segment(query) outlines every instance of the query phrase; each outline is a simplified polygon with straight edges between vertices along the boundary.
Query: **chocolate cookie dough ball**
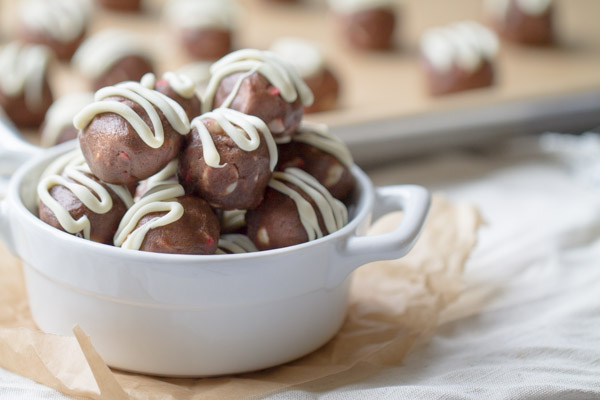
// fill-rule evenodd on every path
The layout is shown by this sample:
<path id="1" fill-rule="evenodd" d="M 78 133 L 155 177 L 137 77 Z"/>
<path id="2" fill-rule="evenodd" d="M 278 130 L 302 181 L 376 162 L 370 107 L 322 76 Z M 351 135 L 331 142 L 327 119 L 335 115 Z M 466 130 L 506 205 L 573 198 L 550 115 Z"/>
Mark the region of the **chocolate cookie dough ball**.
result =
<path id="1" fill-rule="evenodd" d="M 60 60 L 69 60 L 83 40 L 92 10 L 91 0 L 27 0 L 20 3 L 21 37 L 25 42 L 42 44 L 51 48 Z"/>
<path id="2" fill-rule="evenodd" d="M 80 152 L 76 150 L 60 158 L 48 167 L 38 186 L 39 206 L 39 216 L 41 220 L 58 229 L 96 242 L 112 245 L 114 235 L 124 214 L 133 203 L 131 195 L 126 187 L 106 184 L 92 175 Z"/>
<path id="3" fill-rule="evenodd" d="M 45 147 L 49 147 L 77 138 L 78 131 L 73 125 L 73 117 L 86 106 L 94 101 L 93 93 L 89 92 L 83 93 L 76 93 L 64 96 L 56 100 L 48 110 L 45 116 L 43 124 L 40 128 L 41 134 L 41 144 Z"/>
<path id="4" fill-rule="evenodd" d="M 192 131 L 185 145 L 181 156 L 178 176 L 187 193 L 197 194 L 208 201 L 212 207 L 229 210 L 255 208 L 261 202 L 265 188 L 277 163 L 277 150 L 276 145 L 265 123 L 257 117 L 246 115 L 231 109 L 222 108 L 203 114 L 192 121 Z"/>
<path id="5" fill-rule="evenodd" d="M 383 50 L 391 48 L 393 44 L 393 36 L 396 23 L 396 11 L 395 7 L 396 1 L 392 0 L 329 0 L 330 7 L 337 16 L 344 36 L 347 42 L 353 47 L 362 50 Z"/>
<path id="6" fill-rule="evenodd" d="M 314 178 L 305 172 L 295 168 L 290 168 L 282 172 L 275 172 L 265 193 L 264 199 L 260 206 L 254 210 L 248 210 L 246 217 L 248 228 L 248 235 L 259 250 L 266 250 L 285 247 L 313 240 L 334 232 L 346 225 L 347 221 L 347 210 L 343 203 L 336 199 Z"/>
<path id="7" fill-rule="evenodd" d="M 339 83 L 336 77 L 331 70 L 326 64 L 326 60 L 316 44 L 305 39 L 289 37 L 283 37 L 275 41 L 271 46 L 271 50 L 292 65 L 313 93 L 314 97 L 314 101 L 312 105 L 305 107 L 304 111 L 307 113 L 319 112 L 334 109 L 337 105 L 339 93 Z"/>
<path id="8" fill-rule="evenodd" d="M 352 192 L 355 186 L 355 180 L 350 169 L 353 164 L 353 159 L 348 149 L 340 139 L 330 134 L 326 125 L 312 123 L 304 121 L 290 143 L 279 145 L 279 159 L 277 170 L 284 170 L 291 167 L 302 169 L 314 177 L 336 198 L 342 201 L 346 200 Z"/>
<path id="9" fill-rule="evenodd" d="M 553 43 L 554 39 L 553 17 L 554 11 L 554 4 L 553 0 L 486 0 L 484 4 L 494 27 L 504 38 L 516 42 L 529 45 L 548 45 Z"/>
<path id="10" fill-rule="evenodd" d="M 489 86 L 494 83 L 494 70 L 495 58 L 498 51 L 498 40 L 495 34 L 476 22 L 468 21 L 453 24 L 446 27 L 430 29 L 421 37 L 421 51 L 428 89 L 433 96 Z"/>
<path id="11" fill-rule="evenodd" d="M 142 79 L 142 83 L 126 82 L 99 90 L 95 95 L 95 102 L 85 107 L 74 119 L 74 125 L 79 131 L 79 140 L 82 151 L 93 173 L 106 182 L 117 184 L 132 184 L 147 178 L 161 170 L 178 155 L 183 141 L 183 135 L 187 135 L 190 129 L 189 120 L 182 106 L 162 93 L 152 89 L 154 85 L 154 77 Z"/>
<path id="12" fill-rule="evenodd" d="M 47 46 L 37 45 L 26 45 L 16 42 L 12 42 L 0 49 L 0 106 L 16 126 L 20 128 L 37 128 L 43 120 L 46 112 L 53 102 L 53 95 L 48 82 L 48 70 L 51 54 Z"/>
<path id="13" fill-rule="evenodd" d="M 121 222 L 114 241 L 116 246 L 129 249 L 161 253 L 182 254 L 214 254 L 217 250 L 219 238 L 219 223 L 217 218 L 206 201 L 198 197 L 192 196 L 185 196 L 183 188 L 178 183 L 165 183 L 155 187 L 147 193 L 127 211 Z"/>
<path id="14" fill-rule="evenodd" d="M 299 125 L 303 115 L 303 107 L 309 107 L 313 102 L 313 96 L 311 91 L 292 66 L 271 52 L 252 49 L 246 49 L 231 53 L 215 63 L 211 68 L 212 76 L 203 98 L 203 111 L 207 112 L 218 107 L 228 107 L 246 114 L 257 116 L 265 122 L 278 143 L 289 141 Z"/>
<path id="15" fill-rule="evenodd" d="M 184 74 L 170 72 L 166 72 L 162 77 L 162 79 L 157 81 L 154 85 L 154 89 L 174 100 L 183 107 L 190 121 L 191 120 L 202 113 L 202 109 L 201 102 L 196 93 L 196 84 L 191 78 Z"/>
<path id="16" fill-rule="evenodd" d="M 98 0 L 102 7 L 106 9 L 121 12 L 135 12 L 140 10 L 142 1 L 140 0 Z"/>
<path id="17" fill-rule="evenodd" d="M 235 21 L 235 4 L 229 0 L 177 0 L 169 2 L 165 9 L 166 19 L 172 27 L 188 54 L 195 59 L 202 60 L 215 60 L 229 53 L 232 49 L 232 40 Z"/>
<path id="18" fill-rule="evenodd" d="M 153 62 L 141 39 L 129 31 L 113 29 L 107 29 L 97 33 L 83 42 L 74 55 L 72 61 L 73 67 L 85 77 L 90 80 L 92 85 L 95 90 L 125 81 L 139 81 L 147 73 L 153 72 Z"/>

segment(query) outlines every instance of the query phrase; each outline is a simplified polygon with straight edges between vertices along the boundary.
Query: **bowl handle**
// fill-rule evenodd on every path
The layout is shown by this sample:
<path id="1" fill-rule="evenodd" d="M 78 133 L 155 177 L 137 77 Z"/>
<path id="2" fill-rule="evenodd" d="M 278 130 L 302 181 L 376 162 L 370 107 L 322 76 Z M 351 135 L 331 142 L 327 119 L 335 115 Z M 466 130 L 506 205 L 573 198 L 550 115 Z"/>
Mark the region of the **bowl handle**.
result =
<path id="1" fill-rule="evenodd" d="M 379 217 L 394 211 L 403 211 L 403 216 L 399 225 L 392 232 L 368 236 L 350 236 L 339 253 L 338 261 L 332 270 L 332 274 L 329 278 L 329 286 L 336 286 L 353 270 L 362 265 L 373 261 L 395 259 L 404 256 L 412 248 L 424 225 L 430 206 L 430 194 L 426 188 L 415 185 L 397 185 L 391 186 L 379 187 L 375 189 L 375 204 L 373 209 L 372 220 L 376 221 Z"/>

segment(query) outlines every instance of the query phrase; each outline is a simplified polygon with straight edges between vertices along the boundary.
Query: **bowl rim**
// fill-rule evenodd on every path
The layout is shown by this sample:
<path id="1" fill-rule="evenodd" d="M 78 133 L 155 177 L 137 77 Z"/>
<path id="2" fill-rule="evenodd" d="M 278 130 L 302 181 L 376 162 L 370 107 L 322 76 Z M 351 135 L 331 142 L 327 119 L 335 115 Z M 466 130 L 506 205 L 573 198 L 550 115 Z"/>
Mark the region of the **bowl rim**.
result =
<path id="1" fill-rule="evenodd" d="M 351 220 L 343 227 L 337 231 L 312 241 L 286 247 L 249 253 L 233 254 L 194 255 L 151 252 L 127 249 L 87 240 L 57 229 L 45 223 L 32 211 L 27 208 L 22 198 L 22 187 L 26 179 L 31 176 L 33 170 L 42 164 L 47 163 L 62 154 L 75 148 L 77 141 L 70 141 L 44 151 L 39 155 L 30 160 L 18 169 L 12 177 L 6 199 L 11 205 L 11 209 L 17 211 L 16 216 L 11 217 L 11 225 L 17 219 L 21 224 L 26 223 L 35 226 L 64 243 L 65 246 L 83 246 L 93 252 L 102 252 L 107 256 L 117 257 L 124 261 L 164 263 L 192 264 L 213 262 L 236 261 L 246 261 L 273 256 L 283 256 L 295 253 L 309 248 L 340 241 L 353 235 L 363 221 L 371 214 L 375 200 L 375 189 L 369 177 L 355 163 L 351 168 L 352 175 L 356 178 L 357 201 L 354 205 L 356 210 Z M 11 236 L 14 228 L 10 226 Z"/>

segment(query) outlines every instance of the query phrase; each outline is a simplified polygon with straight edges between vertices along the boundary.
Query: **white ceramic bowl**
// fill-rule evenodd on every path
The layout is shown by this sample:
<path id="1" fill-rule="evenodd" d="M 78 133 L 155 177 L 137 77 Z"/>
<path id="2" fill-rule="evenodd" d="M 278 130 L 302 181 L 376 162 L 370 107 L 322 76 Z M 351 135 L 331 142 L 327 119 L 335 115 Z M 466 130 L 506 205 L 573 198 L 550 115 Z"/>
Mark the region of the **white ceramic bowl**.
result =
<path id="1" fill-rule="evenodd" d="M 357 181 L 356 197 L 350 210 L 351 220 L 343 229 L 318 240 L 286 248 L 249 254 L 198 256 L 161 254 L 121 249 L 84 240 L 57 230 L 37 218 L 36 187 L 40 174 L 51 160 L 75 146 L 71 143 L 42 152 L 25 145 L 0 148 L 0 158 L 8 159 L 7 152 L 16 160 L 32 152 L 40 152 L 12 176 L 6 197 L 0 204 L 0 236 L 12 251 L 23 260 L 30 307 L 35 321 L 42 331 L 69 336 L 75 323 L 91 336 L 95 348 L 109 365 L 126 370 L 166 376 L 208 376 L 252 371 L 280 364 L 300 357 L 320 347 L 336 334 L 345 318 L 351 271 L 368 262 L 401 257 L 412 247 L 424 223 L 429 205 L 429 194 L 423 187 L 409 185 L 374 188 L 366 175 L 356 166 L 351 170 Z M 363 236 L 371 220 L 393 210 L 405 210 L 402 222 L 393 232 L 374 236 Z"/>

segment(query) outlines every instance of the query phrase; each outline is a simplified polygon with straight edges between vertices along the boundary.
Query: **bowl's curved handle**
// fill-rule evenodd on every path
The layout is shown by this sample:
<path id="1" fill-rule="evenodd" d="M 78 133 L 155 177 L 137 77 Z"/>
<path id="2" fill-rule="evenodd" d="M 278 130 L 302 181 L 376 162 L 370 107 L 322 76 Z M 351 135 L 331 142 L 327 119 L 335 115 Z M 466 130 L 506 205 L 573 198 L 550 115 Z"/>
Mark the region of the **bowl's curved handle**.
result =
<path id="1" fill-rule="evenodd" d="M 376 220 L 383 215 L 395 211 L 404 211 L 400 224 L 392 232 L 368 236 L 358 236 L 354 235 L 348 238 L 344 247 L 339 251 L 337 263 L 332 270 L 332 274 L 329 278 L 328 286 L 336 286 L 351 272 L 359 266 L 373 261 L 395 259 L 404 256 L 412 248 L 424 225 L 430 206 L 430 194 L 426 188 L 415 185 L 398 185 L 375 188 L 375 204 L 373 209 L 372 220 Z"/>

